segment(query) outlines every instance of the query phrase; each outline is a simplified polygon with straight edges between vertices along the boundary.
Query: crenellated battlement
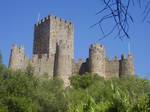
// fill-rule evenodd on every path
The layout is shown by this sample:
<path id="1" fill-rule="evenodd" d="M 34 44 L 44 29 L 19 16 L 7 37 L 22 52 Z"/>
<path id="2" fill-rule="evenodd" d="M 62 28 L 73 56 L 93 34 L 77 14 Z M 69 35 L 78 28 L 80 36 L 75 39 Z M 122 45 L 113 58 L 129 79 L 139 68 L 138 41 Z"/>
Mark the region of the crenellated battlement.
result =
<path id="1" fill-rule="evenodd" d="M 35 27 L 39 27 L 43 25 L 43 23 L 52 22 L 50 21 L 55 21 L 55 23 L 59 23 L 65 26 L 69 26 L 69 27 L 73 28 L 73 24 L 69 21 L 63 19 L 56 16 L 48 15 L 50 16 L 45 17 L 45 18 L 40 20 L 39 22 L 35 24 Z"/>
<path id="2" fill-rule="evenodd" d="M 66 25 L 70 26 L 68 25 L 72 26 L 73 25 L 70 21 L 66 20 L 65 20 L 56 16 L 50 16 L 50 19 L 54 21 L 62 24 Z"/>
<path id="3" fill-rule="evenodd" d="M 95 48 L 104 49 L 104 46 L 100 44 L 91 44 L 90 48 Z"/>
<path id="4" fill-rule="evenodd" d="M 120 60 L 123 61 L 127 61 L 134 58 L 133 57 L 131 54 L 129 54 L 126 56 L 124 53 L 123 55 L 122 53 L 121 58 Z"/>
<path id="5" fill-rule="evenodd" d="M 122 54 L 120 58 L 118 56 L 114 56 L 114 58 L 110 59 L 111 58 L 106 58 L 106 61 L 110 62 L 115 61 L 128 61 L 129 59 L 133 59 L 133 56 L 129 54 L 129 55 L 126 56 L 125 54 Z"/>
<path id="6" fill-rule="evenodd" d="M 99 44 L 93 44 L 91 45 L 89 50 L 91 51 L 89 52 L 101 52 L 105 51 L 104 46 L 103 46 Z"/>
<path id="7" fill-rule="evenodd" d="M 127 59 L 125 54 L 122 54 L 121 56 L 121 60 L 126 60 Z"/>
<path id="8" fill-rule="evenodd" d="M 21 52 L 24 52 L 24 46 L 18 46 L 15 44 L 12 45 L 12 50 L 17 50 Z"/>
<path id="9" fill-rule="evenodd" d="M 45 18 L 40 20 L 41 21 L 37 21 L 39 22 L 35 24 L 36 27 L 40 26 L 44 23 L 51 20 L 49 19 L 51 18 L 50 15 L 46 17 Z"/>

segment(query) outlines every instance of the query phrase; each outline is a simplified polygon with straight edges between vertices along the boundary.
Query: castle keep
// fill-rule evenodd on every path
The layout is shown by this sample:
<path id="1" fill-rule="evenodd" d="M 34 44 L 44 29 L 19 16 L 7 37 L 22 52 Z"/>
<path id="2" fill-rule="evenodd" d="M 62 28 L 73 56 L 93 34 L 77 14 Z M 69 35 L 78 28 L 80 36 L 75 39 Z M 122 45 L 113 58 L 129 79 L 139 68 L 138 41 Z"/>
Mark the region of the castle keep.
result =
<path id="1" fill-rule="evenodd" d="M 119 77 L 123 75 L 134 75 L 134 71 L 133 58 L 130 54 L 127 58 L 122 55 L 120 60 L 116 56 L 115 59 L 111 60 L 107 59 L 106 56 L 104 46 L 97 44 L 91 45 L 89 49 L 89 57 L 85 60 L 87 61 L 80 60 L 76 62 L 74 60 L 74 28 L 72 23 L 67 21 L 63 20 L 60 18 L 53 16 L 48 16 L 37 23 L 34 27 L 34 35 L 33 52 L 32 59 L 30 59 L 25 55 L 23 47 L 19 47 L 15 45 L 12 46 L 9 64 L 9 68 L 13 70 L 26 70 L 26 68 L 30 65 L 32 66 L 34 71 L 34 75 L 38 76 L 42 76 L 46 74 L 51 78 L 55 76 L 59 77 L 63 80 L 65 85 L 69 85 L 69 77 L 73 75 L 74 74 L 83 74 L 87 72 L 92 73 L 94 73 L 106 78 L 115 77 Z"/>

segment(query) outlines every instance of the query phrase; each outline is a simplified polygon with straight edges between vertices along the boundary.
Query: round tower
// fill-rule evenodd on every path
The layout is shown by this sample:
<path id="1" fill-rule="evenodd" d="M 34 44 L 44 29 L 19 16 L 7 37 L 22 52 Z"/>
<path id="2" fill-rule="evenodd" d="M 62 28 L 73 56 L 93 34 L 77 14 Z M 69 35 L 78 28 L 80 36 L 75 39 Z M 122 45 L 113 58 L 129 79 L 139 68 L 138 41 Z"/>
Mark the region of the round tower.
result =
<path id="1" fill-rule="evenodd" d="M 89 72 L 97 74 L 102 77 L 105 77 L 105 51 L 103 46 L 98 44 L 94 44 L 96 45 L 91 45 L 91 46 L 89 50 Z"/>
<path id="2" fill-rule="evenodd" d="M 135 74 L 134 70 L 133 57 L 132 55 L 128 55 L 127 59 L 124 55 L 121 56 L 120 65 L 120 76 L 127 76 L 125 75 L 129 76 L 130 75 L 131 76 Z"/>
<path id="3" fill-rule="evenodd" d="M 27 57 L 25 55 L 24 51 L 24 47 L 20 46 L 22 47 L 17 47 L 17 45 L 13 45 L 12 50 L 11 48 L 11 53 L 9 61 L 9 68 L 10 68 L 14 70 L 19 70 L 17 69 L 25 70 L 28 62 Z"/>
<path id="4" fill-rule="evenodd" d="M 65 43 L 64 41 L 60 41 L 57 45 L 56 51 L 55 62 L 55 66 L 54 70 L 55 68 L 54 72 L 55 70 L 55 75 L 64 81 L 64 85 L 67 86 L 69 85 L 69 77 L 71 76 L 72 72 L 72 56 L 70 52 L 69 53 L 70 46 Z"/>

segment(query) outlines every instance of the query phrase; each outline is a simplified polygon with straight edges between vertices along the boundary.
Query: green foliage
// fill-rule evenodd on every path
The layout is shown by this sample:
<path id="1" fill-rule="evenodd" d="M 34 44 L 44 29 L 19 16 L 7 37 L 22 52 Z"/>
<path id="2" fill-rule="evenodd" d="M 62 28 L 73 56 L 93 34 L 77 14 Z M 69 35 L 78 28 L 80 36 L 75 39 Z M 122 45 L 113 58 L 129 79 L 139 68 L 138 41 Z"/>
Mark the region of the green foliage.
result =
<path id="1" fill-rule="evenodd" d="M 126 77 L 119 79 L 110 79 L 106 80 L 96 75 L 90 74 L 86 74 L 82 76 L 78 75 L 73 76 L 70 78 L 71 86 L 67 88 L 63 88 L 63 82 L 57 78 L 53 79 L 49 79 L 46 77 L 41 78 L 33 76 L 32 68 L 29 67 L 25 72 L 18 71 L 14 72 L 4 67 L 1 67 L 0 72 L 0 112 L 150 112 L 150 83 L 148 80 L 132 77 Z"/>
<path id="2" fill-rule="evenodd" d="M 82 112 L 86 111 L 83 109 L 86 109 L 90 112 L 150 112 L 150 99 L 149 95 L 150 91 L 150 82 L 147 80 L 142 79 L 133 77 L 126 77 L 119 79 L 113 79 L 105 80 L 96 76 L 88 74 L 91 76 L 85 75 L 87 76 L 74 76 L 71 78 L 71 83 L 72 87 L 69 92 L 70 92 L 69 96 L 68 98 L 72 105 L 70 105 L 71 107 L 69 108 L 73 108 L 75 104 L 76 105 L 83 105 L 79 107 L 82 109 L 78 109 L 79 106 L 74 107 L 81 111 L 78 112 Z M 83 86 L 84 84 L 82 86 L 82 79 L 84 83 L 87 83 L 87 86 Z M 90 97 L 90 101 L 89 99 L 88 97 Z M 73 102 L 71 102 L 72 100 L 73 98 Z M 84 95 L 84 99 L 83 97 Z"/>
<path id="3" fill-rule="evenodd" d="M 2 71 L 4 72 L 0 72 L 0 112 L 65 112 L 68 110 L 67 107 L 67 101 L 64 96 L 64 90 L 63 86 L 62 81 L 61 81 L 57 79 L 53 80 L 42 78 L 40 79 L 26 73 L 30 73 L 28 71 L 24 72 L 16 71 L 18 72 L 13 72 L 5 68 L 6 69 Z"/>
<path id="4" fill-rule="evenodd" d="M 26 69 L 26 71 L 25 71 L 28 76 L 33 76 L 33 72 L 34 70 L 32 66 L 30 65 L 32 64 L 29 64 Z"/>
<path id="5" fill-rule="evenodd" d="M 70 78 L 71 85 L 75 88 L 77 89 L 82 88 L 80 89 L 85 89 L 92 85 L 94 83 L 98 80 L 103 79 L 101 78 L 96 75 L 92 75 L 88 73 L 86 73 L 86 74 L 82 76 L 78 75 L 76 75 Z"/>
<path id="6" fill-rule="evenodd" d="M 0 51 L 0 64 L 2 64 L 2 55 Z"/>

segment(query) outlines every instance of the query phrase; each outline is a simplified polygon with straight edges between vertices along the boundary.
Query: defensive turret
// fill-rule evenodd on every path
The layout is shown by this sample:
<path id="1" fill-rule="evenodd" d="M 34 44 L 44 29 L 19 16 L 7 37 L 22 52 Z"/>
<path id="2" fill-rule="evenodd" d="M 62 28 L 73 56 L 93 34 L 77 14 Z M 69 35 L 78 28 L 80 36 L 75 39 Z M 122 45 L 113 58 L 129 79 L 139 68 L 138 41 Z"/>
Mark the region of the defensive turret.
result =
<path id="1" fill-rule="evenodd" d="M 22 69 L 20 70 L 25 70 L 28 65 L 29 61 L 27 57 L 24 52 L 24 47 L 20 46 L 22 47 L 17 47 L 17 45 L 13 45 L 12 50 L 11 48 L 11 53 L 9 61 L 9 68 L 14 69 L 12 70 L 17 70 Z"/>
<path id="2" fill-rule="evenodd" d="M 103 46 L 98 44 L 94 44 L 96 45 L 91 45 L 90 49 L 89 50 L 89 72 L 97 74 L 100 76 L 105 77 L 105 51 Z"/>
<path id="3" fill-rule="evenodd" d="M 120 65 L 120 74 L 119 72 L 120 76 L 130 75 L 134 75 L 134 70 L 133 57 L 132 55 L 128 55 L 127 59 L 124 55 L 121 56 Z"/>
<path id="4" fill-rule="evenodd" d="M 64 85 L 67 86 L 69 86 L 69 77 L 71 76 L 72 72 L 72 57 L 70 53 L 68 52 L 69 48 L 67 44 L 68 43 L 63 42 L 65 41 L 60 41 L 57 45 L 56 51 L 55 62 L 55 72 L 54 76 L 55 75 L 64 81 Z"/>

